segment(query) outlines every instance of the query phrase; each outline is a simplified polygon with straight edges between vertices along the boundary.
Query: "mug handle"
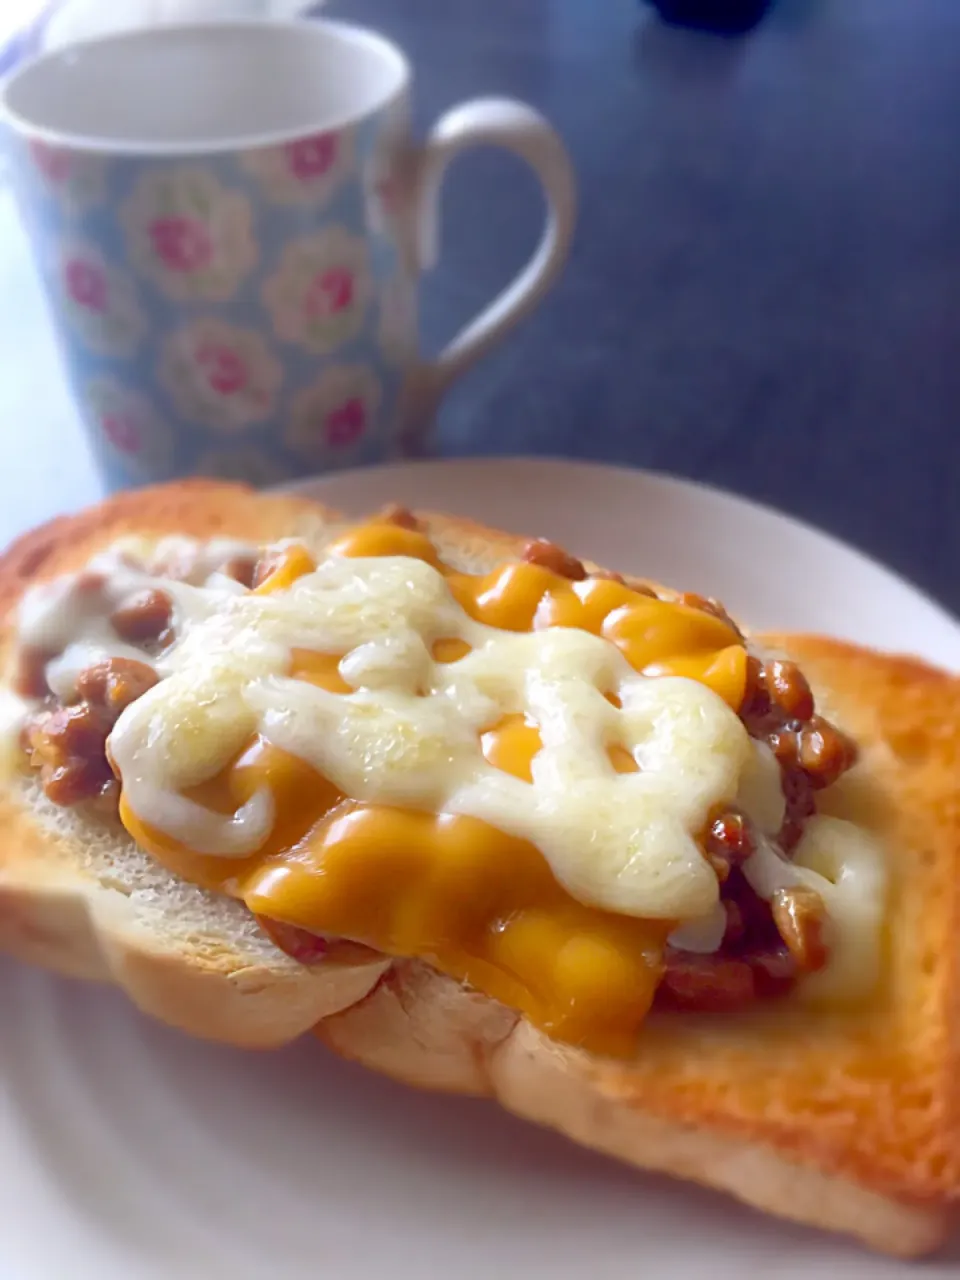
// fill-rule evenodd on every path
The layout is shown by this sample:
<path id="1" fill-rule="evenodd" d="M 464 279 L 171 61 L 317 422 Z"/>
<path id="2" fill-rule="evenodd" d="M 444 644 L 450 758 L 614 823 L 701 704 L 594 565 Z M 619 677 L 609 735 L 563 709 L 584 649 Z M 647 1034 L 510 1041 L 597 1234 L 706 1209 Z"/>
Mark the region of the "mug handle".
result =
<path id="1" fill-rule="evenodd" d="M 547 204 L 546 225 L 534 254 L 513 281 L 452 339 L 436 358 L 418 366 L 408 431 L 420 434 L 427 428 L 434 409 L 450 385 L 502 338 L 504 334 L 535 307 L 557 277 L 568 255 L 575 221 L 576 201 L 573 166 L 560 137 L 540 113 L 524 103 L 509 98 L 482 98 L 459 104 L 440 117 L 417 154 L 412 215 L 419 268 L 428 271 L 438 260 L 439 195 L 447 168 L 454 158 L 475 145 L 501 146 L 527 162 L 540 181 Z"/>

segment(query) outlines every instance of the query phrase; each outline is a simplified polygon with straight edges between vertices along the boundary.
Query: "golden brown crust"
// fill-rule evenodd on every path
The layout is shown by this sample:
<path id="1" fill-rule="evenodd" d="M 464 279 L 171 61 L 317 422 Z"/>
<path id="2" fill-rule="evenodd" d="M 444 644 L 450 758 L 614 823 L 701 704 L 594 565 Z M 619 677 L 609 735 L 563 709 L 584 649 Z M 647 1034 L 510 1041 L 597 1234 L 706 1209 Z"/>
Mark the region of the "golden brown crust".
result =
<path id="1" fill-rule="evenodd" d="M 95 549 L 124 535 L 179 534 L 198 538 L 229 537 L 256 542 L 258 538 L 273 539 L 316 528 L 332 515 L 316 503 L 291 495 L 263 495 L 244 485 L 208 480 L 184 480 L 172 485 L 162 485 L 118 494 L 102 503 L 75 514 L 58 517 L 14 540 L 0 559 L 0 616 L 6 613 L 27 586 L 83 565 Z"/>
<path id="2" fill-rule="evenodd" d="M 922 1206 L 886 1196 L 858 1182 L 786 1156 L 768 1141 L 768 1132 L 733 1134 L 707 1120 L 680 1123 L 647 1105 L 625 1105 L 617 1095 L 596 1088 L 568 1057 L 527 1025 L 521 1025 L 492 1059 L 492 1089 L 499 1103 L 519 1116 L 556 1129 L 585 1146 L 645 1168 L 727 1192 L 755 1208 L 800 1223 L 854 1235 L 878 1251 L 907 1258 L 927 1255 L 944 1243 L 950 1226 L 947 1213 L 937 1205 Z"/>
<path id="3" fill-rule="evenodd" d="M 40 823 L 22 788 L 8 784 L 0 788 L 0 947 L 10 955 L 72 976 L 117 982 L 142 1010 L 196 1035 L 250 1047 L 280 1046 L 306 1031 L 321 1018 L 358 1000 L 370 990 L 386 967 L 385 962 L 305 968 L 265 946 L 246 947 L 234 940 L 202 938 L 177 945 L 144 926 L 141 912 L 124 892 L 103 883 L 85 863 L 74 839 Z M 188 481 L 122 494 L 77 515 L 61 517 L 18 539 L 0 559 L 0 671 L 7 667 L 12 631 L 12 610 L 26 586 L 82 566 L 96 550 L 125 534 L 181 534 L 202 538 L 224 536 L 252 541 L 315 535 L 333 516 L 318 505 L 289 495 L 258 495 L 243 486 L 204 481 Z"/>
<path id="4" fill-rule="evenodd" d="M 855 1234 L 884 1251 L 912 1256 L 936 1246 L 946 1227 L 946 1203 L 960 1195 L 960 1092 L 951 1087 L 960 1062 L 960 770 L 960 682 L 911 658 L 891 658 L 820 638 L 770 638 L 797 658 L 835 717 L 864 745 L 864 763 L 836 788 L 835 809 L 879 829 L 891 848 L 895 887 L 884 997 L 870 1010 L 844 1015 L 769 1009 L 749 1017 L 693 1020 L 672 1015 L 650 1019 L 634 1063 L 611 1062 L 550 1042 L 498 1005 L 416 964 L 399 963 L 378 983 L 383 966 L 346 971 L 335 992 L 330 971 L 302 970 L 279 956 L 246 964 L 230 944 L 204 952 L 165 949 L 139 928 L 123 894 L 94 883 L 81 869 L 74 840 L 52 837 L 12 788 L 0 793 L 0 945 L 18 955 L 81 976 L 120 981 L 143 1008 L 188 1029 L 241 1044 L 276 1044 L 319 1020 L 318 1035 L 339 1053 L 424 1087 L 494 1095 L 511 1110 L 628 1161 L 721 1188 L 773 1213 Z M 83 564 L 96 547 L 127 531 L 272 539 L 320 530 L 331 515 L 309 502 L 288 496 L 256 497 L 238 486 L 191 482 L 122 496 L 93 511 L 55 522 L 19 541 L 0 561 L 0 610 L 6 612 L 27 583 Z M 526 540 L 446 517 L 428 517 L 431 532 L 487 566 L 522 549 Z M 1 665 L 9 626 L 0 637 Z"/>
<path id="5" fill-rule="evenodd" d="M 407 967 L 365 1001 L 323 1023 L 317 1032 L 333 1049 L 408 1081 L 434 1087 L 435 1048 L 457 1035 L 472 1046 L 460 1087 L 472 1093 L 484 1089 L 516 1113 L 562 1130 L 578 1141 L 642 1165 L 723 1188 L 758 1207 L 806 1222 L 854 1232 L 880 1250 L 908 1255 L 934 1248 L 947 1231 L 947 1203 L 960 1197 L 960 1094 L 954 1084 L 960 1064 L 960 947 L 960 681 L 913 658 L 885 656 L 817 637 L 764 637 L 797 659 L 842 726 L 855 735 L 863 747 L 863 763 L 834 789 L 830 811 L 873 827 L 891 850 L 893 905 L 883 997 L 868 1011 L 831 1013 L 767 1008 L 748 1017 L 681 1019 L 667 1014 L 650 1020 L 635 1060 L 627 1066 L 555 1045 L 522 1023 L 501 1039 L 461 1029 L 469 1011 L 455 1005 L 456 989 L 438 993 L 436 981 Z"/>

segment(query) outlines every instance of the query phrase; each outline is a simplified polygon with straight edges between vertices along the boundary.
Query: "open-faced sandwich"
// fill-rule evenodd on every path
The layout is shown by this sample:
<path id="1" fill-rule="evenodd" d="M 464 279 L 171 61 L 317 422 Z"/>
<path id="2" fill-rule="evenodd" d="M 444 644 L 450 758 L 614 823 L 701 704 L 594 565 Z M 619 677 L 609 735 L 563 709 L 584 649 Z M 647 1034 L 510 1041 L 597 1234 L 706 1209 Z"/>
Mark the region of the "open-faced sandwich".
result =
<path id="1" fill-rule="evenodd" d="M 24 960 L 121 985 L 141 1008 L 194 1034 L 251 1047 L 277 1046 L 310 1031 L 339 1053 L 419 1086 L 490 1096 L 512 1111 L 632 1163 L 720 1188 L 775 1214 L 849 1233 L 893 1254 L 922 1254 L 942 1241 L 960 1182 L 960 682 L 921 663 L 814 638 L 747 636 L 718 603 L 586 565 L 547 541 L 518 539 L 455 519 L 393 510 L 351 523 L 301 498 L 259 495 L 237 486 L 192 482 L 128 494 L 25 536 L 0 560 L 2 773 L 0 784 L 0 947 Z"/>

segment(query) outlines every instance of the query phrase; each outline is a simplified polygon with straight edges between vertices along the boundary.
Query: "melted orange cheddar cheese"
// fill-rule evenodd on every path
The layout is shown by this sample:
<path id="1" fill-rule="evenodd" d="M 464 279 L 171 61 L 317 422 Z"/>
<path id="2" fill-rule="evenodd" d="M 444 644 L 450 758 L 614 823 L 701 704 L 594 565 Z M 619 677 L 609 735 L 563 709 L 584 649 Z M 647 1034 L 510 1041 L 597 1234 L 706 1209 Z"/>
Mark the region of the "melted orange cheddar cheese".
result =
<path id="1" fill-rule="evenodd" d="M 508 563 L 481 577 L 453 572 L 441 564 L 432 542 L 422 533 L 385 524 L 369 524 L 334 542 L 331 551 L 348 556 L 404 555 L 420 559 L 445 572 L 451 592 L 469 616 L 487 626 L 518 632 L 557 626 L 578 628 L 612 641 L 637 671 L 652 675 L 680 674 L 708 685 L 736 711 L 743 701 L 746 679 L 746 649 L 740 636 L 723 620 L 696 608 L 644 595 L 623 583 L 601 577 L 572 581 L 544 567 L 520 561 Z"/>
<path id="2" fill-rule="evenodd" d="M 215 813 L 231 814 L 264 789 L 273 799 L 274 820 L 268 838 L 252 857 L 203 856 L 141 820 L 122 794 L 121 818 L 135 840 L 183 878 L 240 898 L 255 913 L 328 936 L 349 939 L 392 955 L 423 958 L 441 970 L 520 1011 L 551 1035 L 605 1053 L 628 1053 L 660 980 L 663 946 L 674 922 L 621 915 L 581 902 L 560 885 L 538 848 L 473 817 L 361 803 L 342 793 L 312 766 L 257 734 L 218 775 L 184 793 Z M 735 711 L 744 697 L 747 655 L 742 639 L 726 622 L 705 612 L 645 595 L 621 583 L 599 578 L 572 581 L 538 565 L 515 561 L 479 577 L 456 572 L 442 563 L 432 542 L 423 533 L 379 521 L 345 533 L 330 550 L 340 557 L 413 557 L 443 572 L 451 593 L 471 619 L 513 633 L 555 627 L 580 628 L 613 642 L 635 670 L 652 676 L 678 674 L 707 684 Z M 497 769 L 527 782 L 541 742 L 538 726 L 525 715 L 510 715 L 486 727 L 479 740 L 484 758 Z M 354 692 L 340 672 L 341 655 L 294 648 L 288 674 L 336 694 Z M 289 547 L 257 591 L 282 592 L 316 566 L 302 547 Z M 470 651 L 463 640 L 451 637 L 433 643 L 433 661 L 455 663 Z M 620 744 L 610 744 L 608 757 L 619 774 L 637 771 L 637 760 Z"/>

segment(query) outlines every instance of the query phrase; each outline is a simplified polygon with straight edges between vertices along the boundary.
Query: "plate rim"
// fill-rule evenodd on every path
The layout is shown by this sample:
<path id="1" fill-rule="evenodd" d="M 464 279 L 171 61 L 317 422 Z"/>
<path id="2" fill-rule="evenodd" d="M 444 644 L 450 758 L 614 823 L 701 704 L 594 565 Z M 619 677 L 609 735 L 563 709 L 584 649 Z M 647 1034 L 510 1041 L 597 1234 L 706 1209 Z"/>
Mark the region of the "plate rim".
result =
<path id="1" fill-rule="evenodd" d="M 849 564 L 855 573 L 860 566 L 879 573 L 879 579 L 905 588 L 910 595 L 933 606 L 934 616 L 941 616 L 953 635 L 960 637 L 960 622 L 908 580 L 861 551 L 819 528 L 774 508 L 712 485 L 643 468 L 561 458 L 543 458 L 539 456 L 447 458 L 422 459 L 373 467 L 362 467 L 311 477 L 283 487 L 284 491 L 319 492 L 318 484 L 329 490 L 331 503 L 338 479 L 372 477 L 389 472 L 464 469 L 480 464 L 489 467 L 519 464 L 569 473 L 587 469 L 600 477 L 607 472 L 617 476 L 649 481 L 667 491 L 679 491 L 695 497 L 699 494 L 728 503 L 731 510 L 745 509 L 795 532 L 804 539 L 815 534 L 814 544 L 828 551 L 838 548 L 853 558 Z M 791 1275 L 810 1268 L 811 1275 L 833 1263 L 834 1271 L 866 1278 L 874 1276 L 907 1277 L 912 1264 L 874 1256 L 843 1237 L 804 1229 L 807 1241 L 799 1247 L 796 1261 L 790 1260 L 787 1267 Z M 748 1263 L 748 1254 L 726 1256 L 727 1243 L 720 1244 L 717 1262 L 728 1268 L 737 1267 L 741 1275 L 752 1274 L 755 1267 L 758 1276 L 768 1269 L 784 1245 L 790 1250 L 794 1229 L 791 1224 L 765 1215 L 757 1221 L 764 1224 L 763 1235 L 757 1235 L 758 1247 L 756 1261 Z M 652 1261 L 671 1274 L 699 1273 L 685 1255 L 682 1237 L 678 1235 L 672 1242 L 668 1253 L 658 1244 L 650 1255 Z M 614 1258 L 618 1276 L 622 1259 L 625 1273 L 636 1266 L 636 1254 L 632 1261 L 621 1253 L 609 1254 L 605 1251 L 596 1258 L 597 1274 L 612 1275 L 607 1269 Z M 946 1276 L 946 1269 L 954 1265 L 955 1244 L 951 1241 L 944 1253 L 926 1264 L 929 1275 Z M 462 1269 L 464 1277 L 479 1276 L 469 1243 L 463 1250 Z M 672 1205 L 685 1205 L 686 1184 L 680 1183 L 677 1187 L 682 1194 L 671 1198 Z M 720 1198 L 717 1213 L 722 1213 L 729 1198 L 722 1193 L 707 1192 Z M 642 1174 L 665 1185 L 669 1180 L 658 1174 Z M 283 1256 L 278 1274 L 286 1275 L 289 1259 Z M 359 1277 L 368 1275 L 368 1263 L 362 1263 L 356 1272 Z M 104 1267 L 104 1258 L 90 1254 L 93 1264 Z M 638 1219 L 643 1221 L 642 1197 L 638 1195 Z M 692 1216 L 684 1216 L 677 1224 L 696 1222 Z M 39 1277 L 41 1272 L 30 1269 L 21 1274 Z M 3 1251 L 0 1246 L 0 1274 L 4 1274 Z M 112 1259 L 108 1275 L 119 1274 Z M 105 1015 L 113 1027 L 113 1011 L 108 1009 Z M 402 1268 L 403 1275 L 410 1264 L 406 1255 Z M 82 1265 L 87 1256 L 85 1250 L 79 1260 Z M 740 1214 L 740 1207 L 730 1201 L 731 1206 Z M 32 977 L 47 977 L 30 971 Z M 748 1234 L 745 1238 L 750 1243 L 754 1236 Z M 538 1267 L 534 1273 L 539 1277 L 542 1273 Z"/>
<path id="2" fill-rule="evenodd" d="M 864 568 L 884 576 L 919 599 L 936 614 L 944 625 L 953 630 L 960 645 L 960 613 L 955 614 L 942 602 L 908 577 L 870 552 L 807 520 L 756 498 L 716 484 L 652 468 L 558 455 L 519 454 L 515 455 L 474 455 L 445 458 L 400 459 L 321 473 L 273 488 L 273 492 L 309 493 L 319 485 L 335 487 L 341 479 L 358 479 L 368 475 L 382 475 L 388 472 L 470 467 L 478 464 L 504 466 L 547 466 L 558 471 L 587 470 L 597 474 L 637 477 L 682 492 L 697 494 L 744 507 L 758 517 L 786 524 L 796 534 L 819 540 L 825 550 L 840 550 L 859 561 Z M 958 653 L 957 669 L 960 673 L 960 657 Z"/>

